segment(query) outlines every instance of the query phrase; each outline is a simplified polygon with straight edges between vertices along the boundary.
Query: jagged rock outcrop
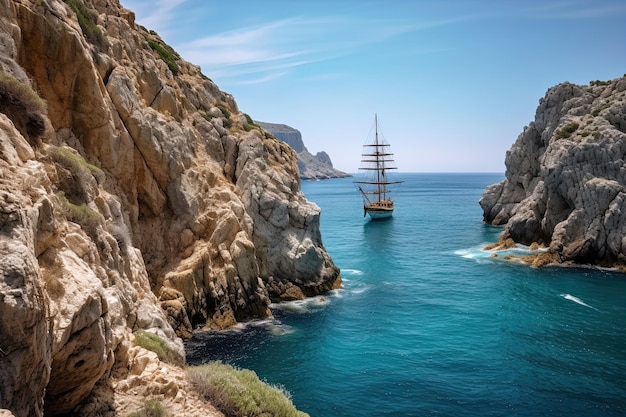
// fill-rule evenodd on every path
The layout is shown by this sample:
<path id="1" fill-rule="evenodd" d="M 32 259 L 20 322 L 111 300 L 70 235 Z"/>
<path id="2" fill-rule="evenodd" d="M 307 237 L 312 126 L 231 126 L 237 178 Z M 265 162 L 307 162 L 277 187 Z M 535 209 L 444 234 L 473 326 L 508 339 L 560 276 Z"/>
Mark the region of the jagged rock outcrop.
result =
<path id="1" fill-rule="evenodd" d="M 300 189 L 295 153 L 285 144 L 256 129 L 245 131 L 246 118 L 231 95 L 223 92 L 195 66 L 182 60 L 155 34 L 135 25 L 134 14 L 114 0 L 71 1 L 67 4 L 59 0 L 0 0 L 0 263 L 0 409 L 8 409 L 17 417 L 66 414 L 103 415 L 129 414 L 127 395 L 154 395 L 177 406 L 182 416 L 192 395 L 180 374 L 165 371 L 157 359 L 133 343 L 135 331 L 144 330 L 158 335 L 181 360 L 184 356 L 182 340 L 197 328 L 225 328 L 248 318 L 269 316 L 269 301 L 322 293 L 340 285 L 339 271 L 324 249 L 319 231 L 319 208 L 306 200 Z M 214 409 L 197 405 L 198 414 L 217 415 Z"/>
<path id="2" fill-rule="evenodd" d="M 255 121 L 255 123 L 278 139 L 286 143 L 297 153 L 298 161 L 298 167 L 301 179 L 319 179 L 340 178 L 349 177 L 350 175 L 334 168 L 331 160 L 328 154 L 323 151 L 319 152 L 315 155 L 311 154 L 304 145 L 300 131 L 287 125 Z"/>
<path id="3" fill-rule="evenodd" d="M 520 135 L 506 156 L 506 180 L 487 188 L 480 201 L 486 222 L 506 226 L 502 239 L 510 238 L 522 244 L 538 243 L 549 248 L 548 255 L 542 255 L 542 262 L 563 262 L 586 263 L 611 266 L 626 264 L 626 76 L 606 82 L 595 81 L 586 86 L 564 83 L 549 89 L 537 108 L 535 119 Z"/>

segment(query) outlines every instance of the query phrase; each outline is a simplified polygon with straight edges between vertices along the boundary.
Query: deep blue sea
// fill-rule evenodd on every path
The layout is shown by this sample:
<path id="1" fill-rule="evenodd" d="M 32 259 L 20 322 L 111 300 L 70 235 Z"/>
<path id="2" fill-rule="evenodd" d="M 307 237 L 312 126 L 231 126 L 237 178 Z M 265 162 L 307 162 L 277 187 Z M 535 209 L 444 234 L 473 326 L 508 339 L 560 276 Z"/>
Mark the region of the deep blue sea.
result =
<path id="1" fill-rule="evenodd" d="M 361 200 L 350 178 L 302 182 L 303 193 L 321 208 L 321 229 L 325 247 L 341 271 L 345 288 L 322 297 L 271 306 L 275 319 L 251 323 L 241 329 L 223 333 L 205 333 L 188 342 L 188 363 L 195 364 L 218 359 L 256 372 L 263 380 L 288 389 L 296 406 L 313 417 L 372 416 L 626 416 L 626 274 L 588 268 L 558 268 L 535 269 L 493 258 L 481 248 L 496 240 L 502 229 L 484 224 L 478 201 L 486 186 L 503 180 L 502 174 L 398 174 L 405 181 L 393 197 L 397 207 L 391 220 L 373 222 L 364 217 Z"/>

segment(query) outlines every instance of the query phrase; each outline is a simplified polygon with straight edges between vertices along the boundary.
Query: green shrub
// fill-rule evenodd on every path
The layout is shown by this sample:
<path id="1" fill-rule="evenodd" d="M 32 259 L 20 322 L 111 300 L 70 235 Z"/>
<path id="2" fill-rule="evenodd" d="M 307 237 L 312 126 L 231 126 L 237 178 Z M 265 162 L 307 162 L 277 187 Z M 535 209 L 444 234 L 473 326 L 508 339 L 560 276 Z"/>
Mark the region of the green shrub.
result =
<path id="1" fill-rule="evenodd" d="M 98 183 L 103 183 L 105 179 L 105 174 L 100 168 L 88 162 L 78 154 L 65 147 L 50 146 L 49 153 L 53 160 L 63 166 L 77 176 L 79 180 L 87 181 L 87 175 L 93 176 Z"/>
<path id="2" fill-rule="evenodd" d="M 106 39 L 102 31 L 97 25 L 97 20 L 98 16 L 95 10 L 86 6 L 83 0 L 64 0 L 65 2 L 72 10 L 76 15 L 80 26 L 86 39 L 95 44 L 101 46 L 106 44 Z"/>
<path id="3" fill-rule="evenodd" d="M 215 105 L 222 113 L 226 119 L 230 119 L 231 117 L 230 112 L 228 109 L 224 104 L 219 103 Z"/>
<path id="4" fill-rule="evenodd" d="M 566 125 L 558 131 L 557 130 L 556 135 L 557 139 L 567 138 L 571 136 L 578 128 L 579 124 L 575 122 L 573 122 Z"/>
<path id="5" fill-rule="evenodd" d="M 224 116 L 223 123 L 224 128 L 229 129 L 233 126 L 233 122 L 231 118 L 231 114 L 227 107 L 223 104 L 219 102 L 216 106 L 221 112 Z"/>
<path id="6" fill-rule="evenodd" d="M 177 62 L 180 58 L 179 54 L 174 51 L 169 45 L 162 43 L 152 38 L 146 37 L 147 42 L 151 49 L 157 52 L 161 59 L 166 63 L 168 67 L 174 75 L 178 75 L 179 69 Z"/>
<path id="7" fill-rule="evenodd" d="M 94 237 L 97 226 L 101 223 L 101 217 L 99 213 L 93 210 L 85 204 L 75 204 L 71 202 L 66 198 L 65 193 L 62 191 L 56 194 L 61 204 L 62 209 L 66 218 L 71 221 L 80 225 L 90 236 Z"/>
<path id="8" fill-rule="evenodd" d="M 590 81 L 590 85 L 593 86 L 605 86 L 610 84 L 612 82 L 608 81 L 604 81 L 596 80 L 594 81 Z"/>
<path id="9" fill-rule="evenodd" d="M 254 122 L 253 120 L 248 114 L 244 113 L 247 123 L 245 124 L 244 125 L 244 129 L 247 133 L 248 132 L 253 129 L 261 129 L 260 126 L 255 123 Z"/>
<path id="10" fill-rule="evenodd" d="M 184 359 L 169 347 L 165 340 L 153 333 L 142 330 L 135 333 L 135 344 L 138 346 L 156 353 L 161 361 L 181 366 L 184 364 Z"/>
<path id="11" fill-rule="evenodd" d="M 9 118 L 24 137 L 35 139 L 42 135 L 45 130 L 45 124 L 46 104 L 30 86 L 20 81 L 11 74 L 0 71 L 0 112 L 5 114 Z"/>
<path id="12" fill-rule="evenodd" d="M 594 109 L 591 114 L 594 116 L 594 117 L 599 115 L 599 113 L 608 108 L 611 106 L 611 103 L 606 103 Z"/>
<path id="13" fill-rule="evenodd" d="M 208 364 L 187 369 L 189 380 L 198 393 L 208 400 L 227 416 L 240 416 L 257 417 L 266 416 L 289 417 L 308 417 L 306 413 L 298 411 L 283 390 L 269 385 L 261 381 L 253 371 L 238 369 L 220 362 L 212 362 Z"/>
<path id="14" fill-rule="evenodd" d="M 143 408 L 136 412 L 132 413 L 127 417 L 166 417 L 168 416 L 159 400 L 155 399 L 148 399 L 145 403 Z"/>

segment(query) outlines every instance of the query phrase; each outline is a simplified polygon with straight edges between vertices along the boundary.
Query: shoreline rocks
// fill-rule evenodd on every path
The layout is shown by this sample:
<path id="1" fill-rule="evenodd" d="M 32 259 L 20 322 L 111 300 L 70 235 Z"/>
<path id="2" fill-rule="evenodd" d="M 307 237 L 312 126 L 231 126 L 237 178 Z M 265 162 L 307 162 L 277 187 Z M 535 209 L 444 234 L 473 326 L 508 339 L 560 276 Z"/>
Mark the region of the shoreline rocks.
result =
<path id="1" fill-rule="evenodd" d="M 551 88 L 540 101 L 534 121 L 526 126 L 506 155 L 506 178 L 500 183 L 487 187 L 480 200 L 485 222 L 506 226 L 501 240 L 509 239 L 527 245 L 535 243 L 548 248 L 549 253 L 541 263 L 570 263 L 617 267 L 626 264 L 626 170 L 624 159 L 626 153 L 626 76 L 605 82 L 595 81 L 586 86 L 564 83 Z"/>

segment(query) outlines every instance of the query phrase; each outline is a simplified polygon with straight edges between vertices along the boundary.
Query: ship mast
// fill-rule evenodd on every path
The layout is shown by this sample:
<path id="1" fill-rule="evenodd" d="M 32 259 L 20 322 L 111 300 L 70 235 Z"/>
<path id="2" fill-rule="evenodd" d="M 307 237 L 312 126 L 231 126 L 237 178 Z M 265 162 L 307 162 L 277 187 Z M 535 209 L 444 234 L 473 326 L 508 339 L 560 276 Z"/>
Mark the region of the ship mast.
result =
<path id="1" fill-rule="evenodd" d="M 377 170 L 376 168 L 377 176 L 377 189 L 378 201 L 381 201 L 381 163 L 383 163 L 382 159 L 379 156 L 381 153 L 379 149 L 378 131 L 377 114 L 376 112 L 375 117 L 375 148 L 376 160 Z M 384 169 L 384 165 L 383 167 L 382 169 Z"/>
<path id="2" fill-rule="evenodd" d="M 403 181 L 389 181 L 386 174 L 386 170 L 391 169 L 397 169 L 392 166 L 393 160 L 393 154 L 388 151 L 390 145 L 384 142 L 379 136 L 377 114 L 375 114 L 375 134 L 373 143 L 364 145 L 364 152 L 362 155 L 363 159 L 361 161 L 364 165 L 358 169 L 368 171 L 376 171 L 376 176 L 372 175 L 371 179 L 362 181 L 355 181 L 356 184 L 363 184 L 373 186 L 370 190 L 365 190 L 359 186 L 358 188 L 367 200 L 369 201 L 368 195 L 376 194 L 378 201 L 387 200 L 389 191 L 387 185 L 399 183 Z M 373 151 L 365 151 L 369 147 L 373 148 Z"/>

